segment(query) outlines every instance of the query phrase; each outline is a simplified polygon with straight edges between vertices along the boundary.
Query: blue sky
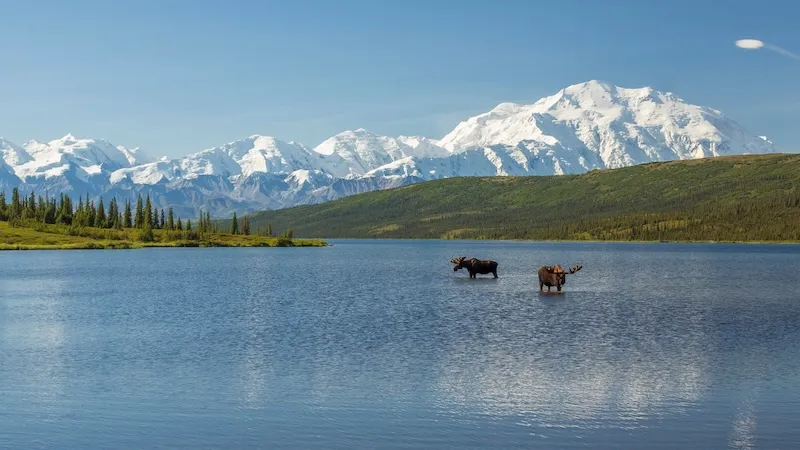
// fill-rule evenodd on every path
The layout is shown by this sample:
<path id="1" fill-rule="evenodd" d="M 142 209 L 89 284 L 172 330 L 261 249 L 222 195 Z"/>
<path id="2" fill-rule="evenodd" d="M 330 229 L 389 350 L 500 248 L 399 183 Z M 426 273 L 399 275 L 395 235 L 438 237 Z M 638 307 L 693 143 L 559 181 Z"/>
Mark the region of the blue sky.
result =
<path id="1" fill-rule="evenodd" d="M 580 0 L 538 1 L 358 1 L 354 0 L 234 1 L 145 0 L 127 1 L 36 1 L 0 0 L 0 135 L 19 143 L 32 139 L 50 140 L 71 132 L 77 136 L 105 138 L 118 145 L 138 146 L 154 155 L 178 156 L 259 133 L 313 145 L 340 131 L 362 127 L 381 134 L 442 136 L 465 118 L 486 111 L 503 101 L 530 102 L 574 83 L 596 78 L 626 87 L 648 86 L 673 92 L 690 102 L 718 108 L 754 133 L 769 135 L 784 151 L 800 151 L 800 61 L 767 50 L 747 51 L 734 47 L 734 40 L 752 37 L 800 53 L 800 2 Z"/>

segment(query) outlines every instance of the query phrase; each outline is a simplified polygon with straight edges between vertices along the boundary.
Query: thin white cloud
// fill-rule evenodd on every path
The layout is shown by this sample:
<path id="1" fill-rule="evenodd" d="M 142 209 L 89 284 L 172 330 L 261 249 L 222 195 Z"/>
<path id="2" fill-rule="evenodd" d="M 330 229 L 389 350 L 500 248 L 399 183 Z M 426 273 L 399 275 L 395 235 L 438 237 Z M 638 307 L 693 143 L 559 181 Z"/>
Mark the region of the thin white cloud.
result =
<path id="1" fill-rule="evenodd" d="M 735 42 L 735 45 L 740 48 L 750 50 L 755 50 L 763 48 L 771 50 L 784 56 L 791 57 L 789 58 L 800 60 L 800 55 L 787 50 L 775 45 L 764 43 L 763 41 L 755 39 L 740 39 Z"/>

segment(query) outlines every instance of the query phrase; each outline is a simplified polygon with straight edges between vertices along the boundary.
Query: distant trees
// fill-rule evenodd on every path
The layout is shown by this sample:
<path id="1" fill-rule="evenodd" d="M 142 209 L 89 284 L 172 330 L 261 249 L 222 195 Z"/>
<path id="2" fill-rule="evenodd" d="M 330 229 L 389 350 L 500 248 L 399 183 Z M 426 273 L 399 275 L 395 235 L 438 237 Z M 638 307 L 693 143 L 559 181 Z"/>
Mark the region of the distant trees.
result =
<path id="1" fill-rule="evenodd" d="M 211 220 L 210 213 L 204 212 L 200 209 L 200 216 L 198 222 L 198 231 L 201 233 L 205 233 L 215 231 L 215 227 L 213 225 Z"/>
<path id="2" fill-rule="evenodd" d="M 245 235 L 249 235 L 250 233 L 249 217 L 246 214 L 243 218 L 242 229 L 242 234 Z"/>
<path id="3" fill-rule="evenodd" d="M 0 221 L 7 221 L 8 219 L 8 213 L 7 209 L 8 207 L 6 199 L 6 195 L 4 191 L 0 191 Z"/>
<path id="4" fill-rule="evenodd" d="M 192 233 L 197 236 L 209 233 L 227 233 L 246 236 L 254 233 L 249 214 L 239 217 L 234 212 L 229 228 L 218 227 L 218 222 L 212 221 L 210 213 L 201 211 L 196 221 L 184 220 L 176 214 L 173 207 L 157 209 L 149 195 L 136 195 L 135 211 L 131 199 L 126 199 L 123 208 L 119 201 L 113 197 L 107 202 L 100 196 L 96 201 L 88 195 L 77 198 L 77 206 L 69 195 L 63 194 L 56 197 L 41 197 L 32 192 L 23 196 L 18 188 L 12 188 L 10 202 L 5 192 L 0 192 L 0 221 L 8 221 L 12 226 L 23 225 L 28 223 L 65 225 L 71 227 L 84 227 L 108 229 L 137 229 L 141 231 L 138 235 L 140 240 L 147 241 L 157 238 L 153 230 L 161 230 Z M 273 236 L 272 224 L 268 224 L 263 228 L 259 228 L 256 234 L 264 236 Z M 280 237 L 292 239 L 293 231 L 289 229 Z"/>

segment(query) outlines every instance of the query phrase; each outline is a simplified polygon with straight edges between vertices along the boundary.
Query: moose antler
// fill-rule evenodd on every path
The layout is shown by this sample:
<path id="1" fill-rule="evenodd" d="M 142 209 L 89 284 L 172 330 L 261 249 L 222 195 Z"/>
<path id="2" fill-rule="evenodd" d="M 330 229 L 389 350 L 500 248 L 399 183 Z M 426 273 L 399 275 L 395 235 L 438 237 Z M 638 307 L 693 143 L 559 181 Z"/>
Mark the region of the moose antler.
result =
<path id="1" fill-rule="evenodd" d="M 582 269 L 582 265 L 577 265 L 570 269 L 569 274 L 573 274 Z"/>
<path id="2" fill-rule="evenodd" d="M 451 263 L 456 264 L 458 264 L 462 262 L 467 258 L 463 256 L 455 258 L 454 257 L 451 261 Z"/>

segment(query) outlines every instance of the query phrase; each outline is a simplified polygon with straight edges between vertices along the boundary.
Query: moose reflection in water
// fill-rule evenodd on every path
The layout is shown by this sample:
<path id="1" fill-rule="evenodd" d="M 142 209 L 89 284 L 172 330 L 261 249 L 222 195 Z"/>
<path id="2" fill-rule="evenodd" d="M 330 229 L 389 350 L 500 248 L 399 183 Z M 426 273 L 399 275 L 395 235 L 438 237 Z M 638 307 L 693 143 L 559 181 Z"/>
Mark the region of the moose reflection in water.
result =
<path id="1" fill-rule="evenodd" d="M 578 265 L 571 268 L 569 272 L 565 272 L 559 264 L 554 266 L 544 266 L 539 269 L 538 272 L 540 291 L 543 291 L 543 287 L 547 285 L 548 289 L 547 292 L 550 292 L 552 287 L 555 286 L 559 292 L 562 290 L 562 286 L 566 284 L 566 274 L 573 274 L 580 270 L 582 266 Z"/>
<path id="2" fill-rule="evenodd" d="M 498 263 L 491 260 L 479 260 L 475 258 L 467 259 L 463 255 L 462 257 L 454 258 L 450 261 L 455 265 L 453 270 L 457 271 L 463 268 L 467 269 L 469 273 L 469 278 L 475 279 L 477 274 L 486 274 L 493 273 L 494 278 L 498 278 L 497 271 Z"/>

